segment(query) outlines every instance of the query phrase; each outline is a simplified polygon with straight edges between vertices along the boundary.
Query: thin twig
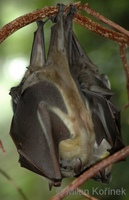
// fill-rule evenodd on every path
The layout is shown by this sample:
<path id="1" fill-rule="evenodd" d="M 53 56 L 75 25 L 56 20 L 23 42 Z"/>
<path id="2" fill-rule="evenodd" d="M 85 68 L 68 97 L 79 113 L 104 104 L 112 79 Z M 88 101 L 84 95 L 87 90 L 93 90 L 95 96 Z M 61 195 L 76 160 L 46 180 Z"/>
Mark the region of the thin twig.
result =
<path id="1" fill-rule="evenodd" d="M 5 153 L 6 152 L 4 148 L 1 140 L 0 141 L 0 148 L 1 148 L 3 153 Z"/>
<path id="2" fill-rule="evenodd" d="M 0 173 L 11 183 L 18 192 L 20 196 L 21 196 L 23 200 L 29 200 L 27 198 L 21 189 L 22 188 L 19 188 L 9 175 L 4 171 L 1 169 L 0 168 Z"/>
<path id="3" fill-rule="evenodd" d="M 117 42 L 120 43 L 128 44 L 129 46 L 129 37 L 124 35 L 124 34 L 119 33 L 109 29 L 93 21 L 87 17 L 82 15 L 78 13 L 75 16 L 74 21 L 80 25 L 104 37 Z"/>
<path id="4" fill-rule="evenodd" d="M 128 31 L 119 25 L 108 19 L 102 15 L 100 14 L 96 11 L 90 7 L 88 3 L 87 3 L 83 5 L 80 4 L 79 7 L 79 9 L 84 11 L 94 17 L 100 21 L 105 22 L 103 23 L 107 24 L 118 31 L 128 36 L 129 36 L 129 31 Z"/>
<path id="5" fill-rule="evenodd" d="M 128 103 L 125 107 L 127 108 L 129 105 L 129 67 L 126 56 L 126 46 L 124 44 L 120 44 L 120 54 L 122 62 L 124 67 L 126 78 L 126 84 L 128 99 Z"/>
<path id="6" fill-rule="evenodd" d="M 59 193 L 52 197 L 50 200 L 60 200 L 62 199 L 75 190 L 79 187 L 85 182 L 89 179 L 93 177 L 101 170 L 105 168 L 109 165 L 111 164 L 119 161 L 122 160 L 129 155 L 129 146 L 126 147 L 109 157 L 103 160 L 97 164 L 92 167 L 81 175 L 76 179 L 69 185 Z"/>

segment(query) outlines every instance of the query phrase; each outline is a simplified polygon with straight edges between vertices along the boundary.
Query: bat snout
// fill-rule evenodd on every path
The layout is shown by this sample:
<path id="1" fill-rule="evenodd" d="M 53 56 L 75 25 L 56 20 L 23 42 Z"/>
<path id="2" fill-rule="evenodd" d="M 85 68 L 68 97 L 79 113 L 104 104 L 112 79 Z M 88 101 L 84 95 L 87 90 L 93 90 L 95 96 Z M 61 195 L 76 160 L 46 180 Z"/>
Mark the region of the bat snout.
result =
<path id="1" fill-rule="evenodd" d="M 112 165 L 110 165 L 110 166 L 101 171 L 94 177 L 92 178 L 95 180 L 99 182 L 101 182 L 105 184 L 109 184 L 112 178 L 111 172 L 112 168 Z"/>

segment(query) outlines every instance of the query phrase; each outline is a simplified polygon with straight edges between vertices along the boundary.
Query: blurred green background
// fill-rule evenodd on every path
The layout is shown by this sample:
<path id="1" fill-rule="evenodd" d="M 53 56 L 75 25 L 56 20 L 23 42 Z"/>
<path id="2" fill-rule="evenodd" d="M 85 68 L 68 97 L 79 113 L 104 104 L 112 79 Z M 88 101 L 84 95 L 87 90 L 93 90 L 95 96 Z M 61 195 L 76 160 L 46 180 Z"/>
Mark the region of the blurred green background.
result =
<path id="1" fill-rule="evenodd" d="M 18 162 L 18 154 L 14 145 L 9 135 L 12 113 L 9 91 L 11 87 L 17 85 L 29 63 L 30 50 L 32 45 L 33 33 L 36 29 L 36 24 L 33 23 L 21 29 L 6 39 L 0 46 L 0 140 L 2 140 L 6 153 L 3 153 L 0 148 L 0 169 L 4 170 L 24 192 L 29 200 L 39 200 L 48 199 L 55 194 L 74 179 L 68 179 L 64 180 L 60 189 L 53 188 L 51 193 L 48 188 L 48 181 L 41 177 L 25 169 L 21 168 Z M 119 109 L 122 110 L 121 115 L 121 125 L 124 142 L 127 146 L 129 142 L 129 133 L 128 129 L 129 125 L 129 114 L 128 116 L 129 109 L 125 110 L 122 108 L 127 102 L 126 83 L 125 76 L 119 53 L 119 47 L 117 43 L 107 40 L 83 28 L 76 24 L 74 24 L 74 28 L 79 40 L 91 59 L 99 68 L 101 72 L 108 75 L 112 85 L 112 89 L 115 93 L 113 100 Z M 118 200 L 125 200 L 129 199 L 129 160 L 127 157 L 126 161 L 115 164 L 113 172 L 113 179 L 109 185 L 104 185 L 91 180 L 82 186 L 82 189 L 87 190 L 97 198 L 99 199 L 112 200 L 116 198 Z M 45 6 L 55 5 L 58 3 L 66 3 L 77 2 L 73 0 L 69 1 L 46 0 L 42 1 L 36 0 L 29 1 L 17 0 L 0 0 L 0 28 L 14 19 L 24 14 Z M 84 3 L 88 2 L 90 6 L 103 15 L 127 29 L 129 31 L 129 1 L 127 0 L 120 1 L 116 0 L 110 0 L 106 1 L 100 0 L 89 0 L 80 2 Z M 0 200 L 22 200 L 22 199 L 17 191 L 9 181 L 0 173 Z M 51 23 L 47 23 L 45 31 L 46 41 L 46 47 L 49 43 L 50 27 Z M 73 194 L 66 198 L 68 200 L 75 199 L 81 200 L 85 198 L 78 194 Z M 112 189 L 116 190 L 120 189 L 120 194 L 117 193 L 110 195 Z M 106 192 L 102 193 L 100 189 L 106 190 L 106 187 L 109 192 L 108 196 Z M 97 188 L 98 186 L 97 193 L 93 193 L 93 189 Z M 124 192 L 122 195 L 122 189 L 123 188 Z"/>

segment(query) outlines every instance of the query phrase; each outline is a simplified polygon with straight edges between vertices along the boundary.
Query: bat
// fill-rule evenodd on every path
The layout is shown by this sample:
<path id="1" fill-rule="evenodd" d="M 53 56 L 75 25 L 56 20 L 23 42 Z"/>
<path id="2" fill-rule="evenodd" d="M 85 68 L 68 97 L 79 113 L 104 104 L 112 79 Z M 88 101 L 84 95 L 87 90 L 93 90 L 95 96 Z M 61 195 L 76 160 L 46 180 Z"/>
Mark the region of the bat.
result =
<path id="1" fill-rule="evenodd" d="M 113 93 L 110 88 L 110 83 L 107 76 L 99 73 L 97 66 L 95 66 L 87 55 L 82 48 L 79 43 L 72 29 L 72 21 L 67 17 L 65 21 L 65 34 L 67 39 L 69 55 L 69 64 L 71 73 L 79 89 L 83 94 L 82 98 L 89 106 L 92 113 L 92 119 L 94 127 L 95 137 L 94 152 L 93 163 L 94 163 L 108 156 L 109 155 L 114 153 L 124 147 L 120 127 L 120 113 L 111 101 L 111 96 L 112 98 Z M 111 180 L 111 168 L 113 167 L 109 166 L 94 177 L 95 180 L 107 183 Z"/>
<path id="2" fill-rule="evenodd" d="M 35 35 L 34 40 L 31 59 L 33 58 L 33 51 L 34 53 L 34 62 L 29 62 L 34 64 L 29 67 L 20 85 L 10 91 L 12 98 L 14 114 L 11 127 L 10 133 L 19 153 L 20 157 L 19 161 L 22 166 L 50 179 L 52 183 L 49 185 L 59 186 L 63 177 L 67 177 L 75 175 L 85 168 L 86 161 L 90 159 L 92 152 L 89 147 L 94 141 L 94 135 L 91 118 L 89 111 L 85 109 L 85 106 L 79 94 L 76 85 L 73 80 L 69 71 L 69 66 L 68 62 L 66 44 L 63 25 L 63 16 L 64 6 L 59 6 L 59 11 L 56 24 L 52 27 L 50 45 L 46 62 L 40 67 L 38 67 L 37 58 L 39 53 L 39 49 L 43 51 L 44 48 L 40 48 L 41 43 L 39 43 L 41 34 L 40 33 L 41 29 L 39 27 Z M 89 153 L 85 157 L 81 151 L 85 151 Z M 91 130 L 91 136 L 88 138 L 89 131 L 87 128 Z M 39 58 L 39 64 L 43 63 Z M 44 51 L 40 54 L 44 56 Z M 81 141 L 77 141 L 79 137 Z M 78 152 L 74 151 L 77 149 Z"/>
<path id="3" fill-rule="evenodd" d="M 13 111 L 14 115 L 11 123 L 10 134 L 16 146 L 19 156 L 19 161 L 21 166 L 49 179 L 50 185 L 50 189 L 54 186 L 60 186 L 61 182 L 64 177 L 72 177 L 80 175 L 84 171 L 88 169 L 92 165 L 112 153 L 123 147 L 122 139 L 120 132 L 119 113 L 115 107 L 110 101 L 112 94 L 111 90 L 107 87 L 108 82 L 105 76 L 100 75 L 88 57 L 83 51 L 78 42 L 72 30 L 72 22 L 75 12 L 74 6 L 70 6 L 70 10 L 65 17 L 64 12 L 65 6 L 62 4 L 58 4 L 59 10 L 54 20 L 55 22 L 51 29 L 51 36 L 47 58 L 46 59 L 43 28 L 45 23 L 41 21 L 37 22 L 38 28 L 35 34 L 31 53 L 30 64 L 21 82 L 18 86 L 11 88 L 10 93 L 12 99 Z M 104 170 L 94 178 L 103 182 L 107 182 L 107 174 Z M 91 74 L 92 80 L 90 84 L 90 80 L 87 73 Z M 107 119 L 106 114 L 111 118 Z M 85 69 L 85 62 L 87 67 Z"/>
<path id="4" fill-rule="evenodd" d="M 110 88 L 110 84 L 107 76 L 103 74 L 100 74 L 96 66 L 92 62 L 83 50 L 78 41 L 74 33 L 70 32 L 72 36 L 72 61 L 70 61 L 71 65 L 71 74 L 73 74 L 77 81 L 84 96 L 85 101 L 89 103 L 88 104 L 92 113 L 92 120 L 94 125 L 95 137 L 95 141 L 94 150 L 95 152 L 93 160 L 95 162 L 104 158 L 107 156 L 112 154 L 123 148 L 124 146 L 122 139 L 120 124 L 120 113 L 117 109 L 113 104 L 111 100 L 113 93 Z M 111 168 L 113 167 L 109 166 L 94 177 L 98 181 L 102 182 L 107 183 L 111 180 Z"/>

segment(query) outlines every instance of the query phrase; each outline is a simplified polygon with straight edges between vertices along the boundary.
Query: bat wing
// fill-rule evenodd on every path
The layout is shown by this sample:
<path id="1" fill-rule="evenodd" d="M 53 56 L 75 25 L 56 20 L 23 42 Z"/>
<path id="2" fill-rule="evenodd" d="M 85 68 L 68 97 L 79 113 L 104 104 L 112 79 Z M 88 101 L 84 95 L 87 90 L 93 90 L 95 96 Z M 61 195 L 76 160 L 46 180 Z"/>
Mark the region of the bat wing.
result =
<path id="1" fill-rule="evenodd" d="M 45 65 L 46 61 L 45 48 L 44 34 L 44 30 L 43 28 L 46 21 L 45 22 L 41 21 L 37 21 L 38 28 L 34 34 L 33 44 L 32 47 L 30 60 L 30 64 L 27 71 L 26 72 L 20 84 L 22 89 L 21 93 L 28 87 L 29 87 L 39 81 L 35 74 L 38 70 L 42 70 Z"/>
<path id="2" fill-rule="evenodd" d="M 46 60 L 45 49 L 44 32 L 43 27 L 46 22 L 41 21 L 37 21 L 38 28 L 34 34 L 34 38 L 32 47 L 30 61 L 30 65 L 23 78 L 21 82 L 18 86 L 14 87 L 12 87 L 9 94 L 10 94 L 12 98 L 13 110 L 14 111 L 15 111 L 17 104 L 21 94 L 27 87 L 31 86 L 34 82 L 34 80 L 33 71 L 37 70 L 37 67 L 43 67 L 45 64 Z M 31 74 L 32 72 L 32 76 Z M 28 79 L 30 80 L 27 80 Z"/>
<path id="3" fill-rule="evenodd" d="M 103 159 L 107 156 L 116 152 L 124 147 L 120 130 L 120 117 L 119 112 L 113 104 L 103 96 L 85 89 L 86 90 L 82 90 L 85 99 L 88 104 L 92 114 L 92 120 L 94 125 L 94 129 L 96 140 L 94 148 L 94 155 L 93 162 L 95 163 Z M 111 173 L 112 165 L 111 165 L 106 168 L 102 170 L 96 175 L 92 178 L 97 181 L 105 183 L 109 183 L 111 179 Z"/>
<path id="4" fill-rule="evenodd" d="M 55 92 L 53 88 L 45 87 L 45 83 L 40 82 L 26 89 L 21 96 L 17 104 L 17 108 L 15 111 L 14 116 L 12 122 L 10 133 L 20 155 L 19 161 L 22 166 L 53 181 L 53 185 L 57 186 L 60 184 L 62 177 L 60 171 L 59 161 L 58 156 L 58 145 L 61 140 L 69 138 L 70 136 L 69 132 L 62 121 L 60 120 L 58 116 L 50 111 L 48 107 L 49 107 L 47 103 L 45 103 L 46 99 L 44 99 L 44 94 L 49 90 L 51 95 L 47 98 L 45 94 L 45 98 L 52 99 L 53 97 L 53 91 L 55 95 L 54 98 L 56 99 L 52 101 L 58 102 L 58 106 L 62 104 L 61 99 L 56 90 Z"/>
<path id="5" fill-rule="evenodd" d="M 77 78 L 81 87 L 81 88 L 85 88 L 91 91 L 98 93 L 107 97 L 108 98 L 110 98 L 113 94 L 113 92 L 109 89 L 108 78 L 104 75 L 99 74 L 98 68 L 92 62 L 83 50 L 78 41 L 74 33 L 72 35 L 72 69 L 73 73 L 76 74 L 76 78 Z"/>
<path id="6" fill-rule="evenodd" d="M 124 147 L 120 131 L 120 124 L 119 112 L 114 105 L 112 109 L 112 104 L 104 97 L 98 94 L 87 90 L 83 90 L 84 94 L 88 101 L 90 108 L 92 112 L 92 119 L 94 124 L 94 128 L 96 136 L 96 140 L 98 145 L 99 146 L 104 138 L 105 138 L 107 142 L 111 145 L 111 149 L 109 149 L 110 153 L 114 153 L 120 149 Z"/>
<path id="7" fill-rule="evenodd" d="M 110 153 L 113 153 L 120 149 L 124 147 L 122 140 L 122 137 L 120 131 L 120 113 L 112 103 L 111 104 L 110 98 L 113 94 L 109 87 L 110 87 L 110 85 L 107 77 L 104 75 L 99 74 L 97 67 L 94 65 L 85 53 L 81 47 L 74 33 L 72 35 L 72 54 L 73 58 L 72 59 L 73 67 L 72 71 L 76 74 L 76 78 L 78 81 L 80 85 L 80 90 L 83 92 L 85 101 L 86 100 L 88 100 L 92 114 L 92 119 L 93 121 L 97 144 L 100 145 L 103 139 L 105 138 L 107 142 L 111 145 Z"/>
<path id="8" fill-rule="evenodd" d="M 43 27 L 46 22 L 41 21 L 37 21 L 38 28 L 34 34 L 34 38 L 32 48 L 30 60 L 30 68 L 38 67 L 42 67 L 44 66 L 46 62 L 45 47 L 44 34 Z"/>

